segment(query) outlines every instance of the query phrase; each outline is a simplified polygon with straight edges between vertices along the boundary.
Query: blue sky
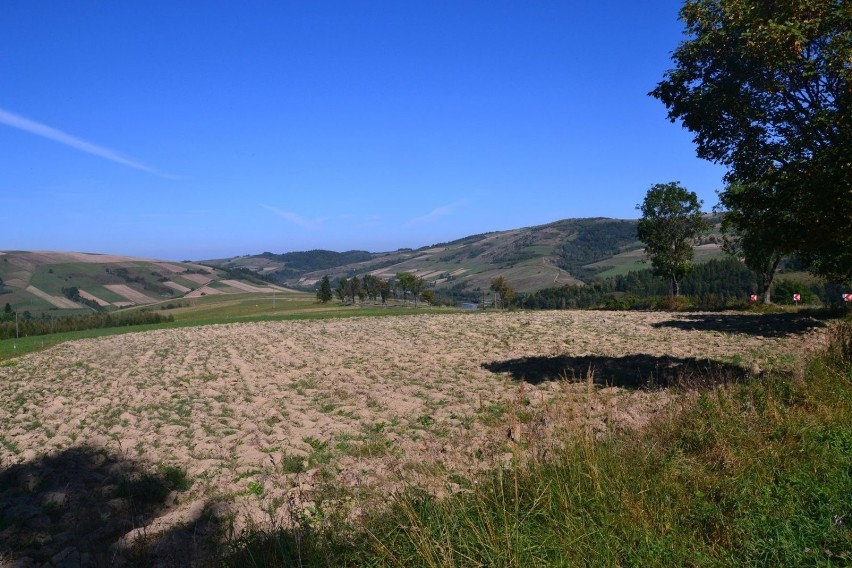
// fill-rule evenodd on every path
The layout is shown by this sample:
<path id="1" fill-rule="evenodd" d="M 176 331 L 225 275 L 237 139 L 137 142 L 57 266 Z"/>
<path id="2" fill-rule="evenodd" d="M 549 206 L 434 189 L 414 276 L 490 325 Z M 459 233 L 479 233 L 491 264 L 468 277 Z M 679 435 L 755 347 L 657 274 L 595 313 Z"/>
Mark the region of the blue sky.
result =
<path id="1" fill-rule="evenodd" d="M 651 184 L 679 180 L 711 208 L 724 170 L 697 158 L 689 133 L 666 120 L 664 106 L 646 95 L 671 65 L 670 54 L 682 37 L 678 2 L 457 1 L 403 2 L 302 1 L 254 2 L 41 2 L 4 0 L 0 7 L 0 249 L 48 249 L 99 252 L 180 260 L 318 248 L 382 250 L 422 246 L 482 232 L 535 225 L 571 217 L 636 218 L 636 207 Z"/>

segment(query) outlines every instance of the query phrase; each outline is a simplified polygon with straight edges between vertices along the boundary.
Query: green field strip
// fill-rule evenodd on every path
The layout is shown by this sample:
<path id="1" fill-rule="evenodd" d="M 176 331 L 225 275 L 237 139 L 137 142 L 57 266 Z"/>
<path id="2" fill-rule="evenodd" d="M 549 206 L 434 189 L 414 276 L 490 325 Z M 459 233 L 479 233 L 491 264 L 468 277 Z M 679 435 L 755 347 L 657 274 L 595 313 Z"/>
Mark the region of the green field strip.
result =
<path id="1" fill-rule="evenodd" d="M 596 276 L 603 278 L 627 274 L 632 271 L 637 271 L 649 268 L 650 265 L 639 260 L 635 261 L 619 265 L 618 265 L 596 274 Z"/>
<path id="2" fill-rule="evenodd" d="M 169 279 L 171 281 L 193 290 L 200 287 L 200 284 L 191 280 L 182 277 L 178 275 L 172 275 Z"/>
<path id="3" fill-rule="evenodd" d="M 87 292 L 103 300 L 111 303 L 128 301 L 124 297 L 100 285 L 93 286 L 82 286 Z"/>

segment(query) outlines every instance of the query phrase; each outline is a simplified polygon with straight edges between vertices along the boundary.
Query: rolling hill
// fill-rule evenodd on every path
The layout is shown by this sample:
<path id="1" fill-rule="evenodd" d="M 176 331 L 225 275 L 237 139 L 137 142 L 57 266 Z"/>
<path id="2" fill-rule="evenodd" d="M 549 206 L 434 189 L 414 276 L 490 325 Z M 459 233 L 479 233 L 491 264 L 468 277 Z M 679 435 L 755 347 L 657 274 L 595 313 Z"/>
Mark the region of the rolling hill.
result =
<path id="1" fill-rule="evenodd" d="M 416 249 L 403 249 L 386 253 L 313 251 L 281 254 L 266 253 L 204 262 L 221 268 L 244 268 L 261 274 L 287 286 L 312 289 L 326 273 L 333 278 L 370 274 L 383 278 L 391 277 L 400 272 L 410 272 L 422 277 L 438 291 L 488 289 L 491 279 L 503 275 L 517 291 L 526 292 L 567 284 L 582 284 L 597 276 L 607 276 L 648 267 L 642 263 L 642 244 L 636 240 L 637 220 L 621 220 L 605 218 L 564 219 L 545 225 L 475 235 L 449 242 L 436 244 Z M 696 248 L 696 258 L 700 261 L 721 255 L 717 237 L 713 236 Z"/>
<path id="2" fill-rule="evenodd" d="M 585 283 L 598 276 L 609 276 L 648 267 L 642 263 L 642 245 L 635 238 L 637 221 L 604 218 L 567 219 L 540 226 L 485 233 L 420 248 L 377 253 L 362 251 L 338 252 L 319 250 L 278 254 L 270 253 L 196 262 L 173 262 L 102 254 L 43 251 L 0 251 L 0 305 L 10 304 L 15 310 L 62 315 L 166 303 L 186 298 L 284 290 L 281 286 L 311 291 L 326 273 L 333 278 L 369 274 L 388 279 L 400 272 L 411 272 L 425 279 L 430 286 L 447 296 L 464 297 L 489 288 L 492 279 L 503 275 L 518 292 L 529 292 L 550 287 Z M 698 262 L 722 254 L 715 234 L 695 248 Z"/>
<path id="3" fill-rule="evenodd" d="M 18 310 L 27 311 L 34 315 L 48 313 L 67 315 L 153 304 L 200 296 L 272 291 L 280 288 L 253 278 L 200 264 L 181 262 L 171 262 L 101 254 L 43 251 L 1 251 L 0 256 L 0 305 L 8 304 Z"/>

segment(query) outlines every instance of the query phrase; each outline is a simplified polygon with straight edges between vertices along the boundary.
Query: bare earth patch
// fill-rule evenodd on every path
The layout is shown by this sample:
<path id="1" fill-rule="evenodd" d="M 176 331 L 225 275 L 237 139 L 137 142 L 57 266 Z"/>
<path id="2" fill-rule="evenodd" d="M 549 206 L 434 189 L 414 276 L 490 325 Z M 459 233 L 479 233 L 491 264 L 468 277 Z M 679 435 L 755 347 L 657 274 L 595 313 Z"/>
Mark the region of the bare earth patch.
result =
<path id="1" fill-rule="evenodd" d="M 206 295 L 222 294 L 225 292 L 223 290 L 204 285 L 186 294 L 185 297 L 188 298 L 200 297 Z"/>
<path id="2" fill-rule="evenodd" d="M 175 282 L 170 281 L 161 282 L 162 284 L 169 287 L 182 293 L 187 293 L 191 291 L 191 289 Z"/>
<path id="3" fill-rule="evenodd" d="M 130 301 L 136 304 L 147 304 L 155 302 L 156 300 L 124 284 L 107 284 L 103 287 L 126 298 Z"/>
<path id="4" fill-rule="evenodd" d="M 678 395 L 655 386 L 686 385 L 708 375 L 717 381 L 738 380 L 773 367 L 792 367 L 819 324 L 811 319 L 766 326 L 750 315 L 564 311 L 435 315 L 248 323 L 164 330 L 76 341 L 0 364 L 0 470 L 80 447 L 102 448 L 133 463 L 184 468 L 193 486 L 174 500 L 167 512 L 145 523 L 153 532 L 210 507 L 227 508 L 238 520 L 283 514 L 284 504 L 310 505 L 313 488 L 334 483 L 354 511 L 404 483 L 417 483 L 435 491 L 453 490 L 452 476 L 471 476 L 522 449 L 546 452 L 555 434 L 568 429 L 599 436 L 624 428 L 640 427 Z"/>
<path id="5" fill-rule="evenodd" d="M 64 297 L 51 295 L 39 289 L 31 285 L 26 287 L 26 291 L 47 301 L 57 308 L 64 309 L 80 309 L 82 306 Z"/>
<path id="6" fill-rule="evenodd" d="M 175 273 L 181 273 L 185 272 L 186 268 L 181 266 L 169 263 L 161 262 L 157 262 L 156 265 L 168 271 Z"/>
<path id="7" fill-rule="evenodd" d="M 255 286 L 248 283 L 236 280 L 229 279 L 227 280 L 221 280 L 222 283 L 230 286 L 237 289 L 239 291 L 254 293 L 261 293 L 270 291 L 268 288 Z"/>
<path id="8" fill-rule="evenodd" d="M 195 282 L 200 285 L 204 285 L 210 282 L 210 281 L 214 279 L 210 276 L 203 274 L 182 274 L 181 276 L 185 279 Z"/>

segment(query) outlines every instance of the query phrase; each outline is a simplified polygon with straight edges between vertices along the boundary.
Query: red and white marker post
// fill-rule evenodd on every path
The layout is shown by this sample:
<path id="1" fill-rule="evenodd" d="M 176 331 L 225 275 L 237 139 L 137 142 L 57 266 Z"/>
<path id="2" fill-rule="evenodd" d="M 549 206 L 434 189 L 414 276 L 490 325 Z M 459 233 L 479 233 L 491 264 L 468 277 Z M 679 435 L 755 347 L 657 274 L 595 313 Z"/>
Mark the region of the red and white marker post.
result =
<path id="1" fill-rule="evenodd" d="M 842 295 L 844 302 L 852 302 L 852 293 L 844 293 Z"/>
<path id="2" fill-rule="evenodd" d="M 757 302 L 758 298 L 759 297 L 755 294 L 751 294 L 753 295 L 750 295 L 750 300 L 752 303 Z"/>
<path id="3" fill-rule="evenodd" d="M 801 301 L 801 297 L 800 294 L 796 293 L 794 294 L 793 295 L 793 299 L 797 306 L 799 305 L 797 304 Z"/>

